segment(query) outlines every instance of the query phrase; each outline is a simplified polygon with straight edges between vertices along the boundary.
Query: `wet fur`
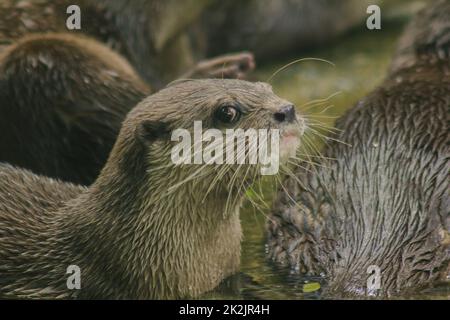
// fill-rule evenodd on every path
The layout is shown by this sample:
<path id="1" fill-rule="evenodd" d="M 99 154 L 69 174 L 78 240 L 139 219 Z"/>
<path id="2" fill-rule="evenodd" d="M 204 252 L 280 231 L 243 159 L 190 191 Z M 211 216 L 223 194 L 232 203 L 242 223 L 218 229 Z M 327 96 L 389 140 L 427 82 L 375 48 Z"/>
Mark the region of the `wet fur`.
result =
<path id="1" fill-rule="evenodd" d="M 50 33 L 26 36 L 0 53 L 0 161 L 6 162 L 31 170 L 36 173 L 80 184 L 89 184 L 93 182 L 102 168 L 115 141 L 123 119 L 135 104 L 149 94 L 150 90 L 140 79 L 129 64 L 124 59 L 96 41 L 77 35 Z"/>
<path id="2" fill-rule="evenodd" d="M 179 81 L 142 101 L 127 116 L 112 152 L 98 179 L 88 189 L 43 177 L 6 165 L 0 165 L 0 298 L 100 298 L 167 299 L 195 297 L 214 288 L 225 278 L 239 270 L 241 227 L 238 213 L 246 185 L 230 180 L 235 171 L 247 166 L 232 165 L 221 180 L 211 183 L 217 175 L 217 169 L 208 165 L 200 167 L 202 174 L 170 193 L 170 188 L 199 170 L 198 166 L 176 166 L 170 163 L 170 152 L 172 145 L 168 133 L 177 128 L 192 129 L 193 120 L 202 120 L 205 127 L 217 127 L 212 116 L 219 105 L 238 103 L 247 113 L 238 124 L 239 129 L 279 127 L 272 114 L 288 102 L 275 96 L 268 85 L 234 80 L 193 80 Z M 66 268 L 73 263 L 81 268 L 81 290 L 68 290 Z M 257 165 L 251 171 L 247 184 L 255 180 L 258 169 Z M 212 189 L 203 202 L 203 196 L 212 184 Z M 226 205 L 230 196 L 230 205 Z"/>
<path id="3" fill-rule="evenodd" d="M 182 3 L 178 1 L 142 0 L 127 1 L 123 0 L 102 0 L 98 1 L 90 0 L 80 0 L 76 3 L 81 9 L 81 30 L 68 30 L 66 26 L 66 20 L 69 16 L 66 12 L 66 8 L 74 3 L 68 0 L 3 0 L 0 4 L 0 52 L 2 47 L 13 43 L 22 37 L 30 34 L 52 32 L 88 36 L 105 45 L 126 58 L 146 81 L 154 87 L 161 87 L 165 82 L 173 79 L 191 67 L 194 61 L 187 35 L 182 32 L 199 14 L 210 2 L 210 0 L 195 1 L 189 0 Z"/>
<path id="4" fill-rule="evenodd" d="M 308 274 L 323 274 L 329 282 L 324 294 L 333 297 L 361 296 L 368 295 L 393 296 L 422 289 L 444 280 L 450 273 L 450 198 L 449 194 L 450 168 L 450 84 L 449 41 L 430 44 L 425 52 L 419 48 L 413 57 L 395 60 L 412 62 L 402 67 L 396 65 L 381 87 L 362 100 L 335 124 L 343 132 L 334 137 L 346 143 L 330 142 L 323 155 L 337 160 L 322 160 L 320 164 L 328 168 L 311 168 L 311 174 L 298 169 L 297 175 L 302 185 L 290 177 L 285 182 L 291 196 L 280 190 L 274 205 L 271 219 L 268 223 L 268 242 L 271 259 L 291 267 L 298 272 Z M 381 288 L 378 292 L 367 290 L 367 267 L 374 264 L 381 268 Z M 441 15 L 444 6 L 447 18 L 450 8 L 446 0 L 432 10 Z"/>
<path id="5" fill-rule="evenodd" d="M 132 107 L 150 93 L 150 88 L 140 78 L 138 74 L 154 87 L 158 87 L 184 72 L 189 77 L 241 77 L 254 67 L 253 56 L 247 53 L 227 55 L 204 61 L 191 69 L 193 62 L 185 29 L 210 0 L 200 1 L 125 1 L 121 0 L 103 1 L 81 0 L 77 2 L 81 10 L 81 30 L 68 30 L 66 26 L 66 8 L 73 2 L 65 0 L 48 1 L 42 0 L 3 0 L 0 4 L 0 160 L 40 174 L 74 183 L 91 184 L 105 163 L 120 130 L 121 123 Z"/>

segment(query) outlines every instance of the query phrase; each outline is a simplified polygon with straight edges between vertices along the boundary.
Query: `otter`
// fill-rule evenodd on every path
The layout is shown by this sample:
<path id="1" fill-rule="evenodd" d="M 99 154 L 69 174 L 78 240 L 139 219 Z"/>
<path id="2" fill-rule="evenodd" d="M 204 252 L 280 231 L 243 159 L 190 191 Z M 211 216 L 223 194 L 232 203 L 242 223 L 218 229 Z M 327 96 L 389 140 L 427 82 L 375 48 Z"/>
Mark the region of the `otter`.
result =
<path id="1" fill-rule="evenodd" d="M 389 73 L 394 73 L 400 69 L 410 67 L 417 63 L 417 59 L 422 59 L 431 58 L 444 60 L 450 58 L 449 42 L 448 38 L 449 34 L 450 23 L 448 17 L 450 3 L 445 0 L 438 0 L 434 5 L 426 7 L 413 19 L 410 21 L 398 43 L 396 52 L 390 66 Z"/>
<path id="2" fill-rule="evenodd" d="M 322 45 L 334 40 L 363 21 L 367 16 L 367 7 L 380 1 L 354 0 L 339 1 L 333 0 L 281 0 L 277 1 L 265 0 L 250 0 L 245 2 L 239 1 L 221 1 L 207 7 L 202 14 L 199 22 L 203 27 L 206 48 L 210 56 L 221 52 L 247 50 L 253 52 L 259 61 L 272 59 L 283 54 L 289 54 L 294 51 Z"/>
<path id="3" fill-rule="evenodd" d="M 124 0 L 79 0 L 75 1 L 65 0 L 48 1 L 44 0 L 4 0 L 0 5 L 0 50 L 29 34 L 53 32 L 54 33 L 67 33 L 88 36 L 104 44 L 126 58 L 144 80 L 157 90 L 178 77 L 210 75 L 209 76 L 234 78 L 243 76 L 254 67 L 253 56 L 247 52 L 225 55 L 195 64 L 195 60 L 206 56 L 199 47 L 195 45 L 195 33 L 192 37 L 189 32 L 190 27 L 204 10 L 212 4 L 212 0 L 195 1 L 191 0 L 182 2 L 171 0 L 136 0 L 132 1 Z M 70 16 L 65 12 L 70 5 L 78 5 L 81 11 L 81 29 L 67 30 L 66 20 Z"/>
<path id="4" fill-rule="evenodd" d="M 288 191 L 281 190 L 275 199 L 268 226 L 267 240 L 269 251 L 269 258 L 300 273 L 324 276 L 327 284 L 322 294 L 327 297 L 387 297 L 418 292 L 442 281 L 448 281 L 450 254 L 450 198 L 449 194 L 450 150 L 450 90 L 449 29 L 450 1 L 439 1 L 423 10 L 411 23 L 406 32 L 390 73 L 381 86 L 358 103 L 337 121 L 336 126 L 341 132 L 334 137 L 344 143 L 329 141 L 319 167 L 310 167 L 310 172 L 297 170 L 295 178 L 287 178 L 284 183 Z M 370 276 L 379 275 L 379 285 L 373 286 Z M 406 51 L 403 44 L 414 39 Z"/>
<path id="5" fill-rule="evenodd" d="M 269 85 L 238 80 L 179 80 L 140 102 L 126 117 L 119 135 L 105 166 L 94 183 L 88 187 L 79 186 L 42 176 L 5 164 L 0 165 L 0 296 L 4 298 L 40 298 L 167 299 L 196 297 L 216 287 L 224 278 L 237 272 L 239 267 L 241 234 L 239 208 L 247 187 L 258 178 L 259 165 L 243 164 L 225 164 L 220 168 L 210 164 L 194 165 L 176 164 L 171 161 L 171 150 L 174 145 L 171 136 L 175 129 L 182 128 L 192 131 L 194 121 L 201 121 L 204 128 L 213 128 L 223 131 L 230 129 L 279 129 L 281 158 L 284 162 L 299 143 L 304 124 L 301 116 L 296 114 L 292 104 L 274 94 Z M 79 266 L 81 273 L 81 290 L 68 290 L 66 270 L 71 265 Z"/>
<path id="6" fill-rule="evenodd" d="M 70 32 L 66 29 L 66 8 L 73 2 L 64 0 L 52 1 L 7 1 L 0 3 L 0 161 L 5 162 L 28 169 L 36 173 L 83 185 L 92 184 L 104 165 L 126 115 L 134 105 L 150 94 L 154 77 L 166 81 L 159 75 L 163 70 L 155 71 L 150 63 L 157 63 L 156 53 L 150 50 L 158 19 L 148 20 L 158 14 L 168 14 L 167 10 L 158 9 L 158 0 L 144 3 L 137 1 L 128 2 L 116 1 L 101 2 L 87 0 L 79 1 L 82 13 L 82 30 Z M 191 70 L 184 70 L 186 77 L 241 77 L 254 67 L 253 56 L 244 54 L 228 55 L 201 62 Z M 158 40 L 162 49 L 165 41 Z M 148 22 L 141 25 L 142 18 Z"/>
<path id="7" fill-rule="evenodd" d="M 115 141 L 123 120 L 134 105 L 151 93 L 150 88 L 137 74 L 125 59 L 93 39 L 76 35 L 52 33 L 41 35 L 30 35 L 23 38 L 0 53 L 0 161 L 5 162 L 28 169 L 36 173 L 78 184 L 89 184 L 93 182 L 104 165 Z"/>

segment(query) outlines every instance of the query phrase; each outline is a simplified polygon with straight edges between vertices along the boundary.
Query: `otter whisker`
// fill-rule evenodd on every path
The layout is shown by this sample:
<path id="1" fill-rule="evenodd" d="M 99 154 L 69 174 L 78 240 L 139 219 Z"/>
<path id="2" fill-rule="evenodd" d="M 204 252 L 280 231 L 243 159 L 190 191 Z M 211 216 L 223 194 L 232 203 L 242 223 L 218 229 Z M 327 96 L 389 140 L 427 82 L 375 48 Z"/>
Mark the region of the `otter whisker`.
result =
<path id="1" fill-rule="evenodd" d="M 322 156 L 318 156 L 309 154 L 309 157 L 322 159 L 337 160 L 337 158 L 334 158 Z M 298 155 L 303 156 L 301 155 L 305 155 L 307 154 L 299 153 L 295 153 Z"/>
<path id="2" fill-rule="evenodd" d="M 227 214 L 228 212 L 231 196 L 233 192 L 235 180 L 236 180 L 238 173 L 239 173 L 242 166 L 240 165 L 238 165 L 238 166 L 231 178 L 230 185 L 229 189 L 225 206 L 224 214 Z"/>
<path id="3" fill-rule="evenodd" d="M 286 172 L 288 176 L 292 178 L 303 188 L 308 191 L 311 191 L 310 188 L 306 187 L 300 179 L 299 180 L 295 173 L 286 166 L 285 166 L 281 168 Z M 292 163 L 291 161 L 290 163 Z"/>
<path id="4" fill-rule="evenodd" d="M 322 114 L 326 112 L 330 109 L 334 107 L 336 105 L 332 104 L 328 106 L 319 112 L 318 114 Z"/>
<path id="5" fill-rule="evenodd" d="M 319 159 L 323 157 L 319 150 L 316 149 L 314 144 L 311 144 L 307 135 L 306 134 L 303 138 L 303 148 L 305 149 L 306 153 L 302 153 L 303 157 L 301 157 L 296 153 L 294 157 L 290 157 L 293 159 L 297 159 L 295 160 L 306 163 L 311 165 L 312 166 L 313 166 L 317 163 L 310 157 L 314 154 L 317 154 L 313 157 L 315 158 L 319 158 Z M 299 163 L 295 165 L 298 166 L 302 167 Z"/>
<path id="6" fill-rule="evenodd" d="M 256 217 L 256 210 L 263 213 L 264 215 L 263 211 L 268 208 L 268 206 L 263 200 L 262 202 L 265 206 L 266 207 L 261 207 L 261 205 L 257 203 L 254 199 L 245 192 L 245 197 L 250 203 L 254 209 L 255 216 L 255 220 L 257 220 Z M 240 188 L 243 188 L 245 181 L 247 175 L 250 168 L 251 167 L 248 167 L 243 180 L 241 184 Z M 254 189 L 252 185 L 250 185 L 249 188 L 257 197 L 261 199 L 258 193 Z M 257 173 L 257 171 L 255 171 L 252 178 L 252 180 L 253 182 L 256 177 Z"/>
<path id="7" fill-rule="evenodd" d="M 234 174 L 232 175 L 230 183 L 229 191 L 225 207 L 225 212 L 228 212 L 228 206 L 232 192 L 235 187 L 234 183 L 238 173 L 242 170 L 240 170 L 242 166 L 243 165 L 238 164 L 237 166 L 238 166 Z M 244 148 L 238 152 L 236 156 L 236 160 L 239 159 L 242 154 L 246 152 L 246 148 Z M 254 140 L 253 143 L 255 143 Z M 250 145 L 253 146 L 253 145 L 254 144 Z M 244 160 L 245 162 L 245 157 Z"/>
<path id="8" fill-rule="evenodd" d="M 211 183 L 203 199 L 205 199 L 208 194 L 214 187 L 216 182 L 220 180 L 229 170 L 231 167 L 231 165 L 225 164 L 224 163 L 223 167 L 216 176 Z M 229 151 L 235 147 L 234 144 L 230 144 L 232 145 L 226 145 L 225 155 L 228 151 Z M 238 159 L 242 154 L 242 149 L 240 153 L 236 155 L 236 159 Z"/>
<path id="9" fill-rule="evenodd" d="M 300 162 L 305 162 L 311 165 L 315 166 L 319 166 L 324 167 L 323 162 L 323 161 L 316 160 L 318 161 L 312 161 L 312 159 L 309 160 L 295 156 L 292 156 L 291 158 Z"/>
<path id="10" fill-rule="evenodd" d="M 318 99 L 312 100 L 306 103 L 299 106 L 300 109 L 306 106 L 310 106 L 309 108 L 303 109 L 302 110 L 303 112 L 311 108 L 315 105 L 318 105 L 323 104 L 327 102 L 334 97 L 342 93 L 342 91 L 338 91 L 334 93 L 323 99 Z"/>
<path id="11" fill-rule="evenodd" d="M 303 166 L 297 162 L 291 161 L 293 160 L 288 160 L 288 164 L 289 163 L 295 166 L 296 167 L 302 168 L 301 169 L 306 171 L 312 173 L 312 171 L 306 167 Z M 305 161 L 308 163 L 312 166 L 316 164 L 311 162 Z M 305 162 L 303 159 L 301 162 Z"/>
<path id="12" fill-rule="evenodd" d="M 270 208 L 270 206 L 266 204 L 266 202 L 261 200 L 261 202 L 265 204 L 265 206 L 261 207 L 262 206 L 248 196 L 245 198 L 248 199 L 254 208 L 260 213 L 268 220 L 270 221 L 274 221 L 270 216 L 265 213 L 265 210 L 269 210 Z M 253 188 L 250 189 L 257 195 Z"/>
<path id="13" fill-rule="evenodd" d="M 352 145 L 348 143 L 338 139 L 327 136 L 326 136 L 322 134 L 318 131 L 312 128 L 310 128 L 315 134 L 323 138 L 325 142 L 326 141 L 334 141 L 343 144 L 347 146 L 352 147 Z"/>
<path id="14" fill-rule="evenodd" d="M 256 191 L 252 185 L 248 187 L 253 193 L 260 201 L 262 206 L 266 209 L 270 209 L 270 207 L 267 203 L 263 198 L 262 196 L 262 192 L 260 190 L 261 194 Z M 247 196 L 247 198 L 251 198 L 249 197 Z"/>
<path id="15" fill-rule="evenodd" d="M 317 126 L 316 126 L 313 125 L 308 128 L 308 132 L 305 134 L 308 135 L 313 139 L 317 139 L 326 140 L 324 139 L 316 133 L 319 133 L 324 134 L 321 132 L 323 132 L 332 136 L 339 136 L 340 133 L 333 130 L 333 129 Z"/>
<path id="16" fill-rule="evenodd" d="M 302 210 L 306 209 L 304 208 L 306 207 L 294 199 L 292 197 L 288 190 L 283 184 L 279 176 L 277 176 L 277 181 L 278 179 L 279 184 L 285 193 L 289 198 L 295 206 Z"/>
<path id="17" fill-rule="evenodd" d="M 306 146 L 315 154 L 322 156 L 322 154 L 316 145 L 311 139 L 313 138 L 305 134 L 304 138 L 304 142 L 305 146 Z M 306 153 L 307 158 L 312 162 L 312 159 Z M 316 134 L 315 131 L 314 134 Z"/>
<path id="18" fill-rule="evenodd" d="M 263 215 L 266 219 L 270 221 L 274 221 L 273 218 L 272 218 L 263 211 L 267 210 L 271 208 L 266 207 L 268 208 L 260 207 L 262 206 L 248 196 L 245 198 L 248 199 L 250 203 L 254 209 L 255 215 L 255 219 L 257 222 L 256 214 L 256 210 Z"/>
<path id="19" fill-rule="evenodd" d="M 304 136 L 304 142 L 311 148 L 317 152 L 317 154 L 323 157 L 322 153 L 317 149 L 315 145 L 311 142 L 307 136 Z M 328 193 L 330 193 L 329 189 L 328 189 L 327 185 L 323 185 L 323 189 Z M 319 173 L 316 167 L 314 166 L 312 166 L 313 170 L 314 170 L 316 175 L 319 175 Z M 308 155 L 309 154 L 306 155 L 310 160 L 312 162 Z"/>
<path id="20" fill-rule="evenodd" d="M 215 188 L 217 182 L 221 180 L 229 168 L 229 166 L 227 165 L 223 165 L 222 167 L 214 178 L 211 182 L 210 185 L 205 193 L 204 197 L 203 197 L 201 202 L 203 203 L 207 197 L 210 192 Z"/>
<path id="21" fill-rule="evenodd" d="M 283 66 L 275 71 L 266 81 L 266 82 L 270 83 L 271 79 L 277 75 L 279 73 L 289 67 L 297 63 L 307 61 L 317 61 L 326 63 L 332 66 L 333 67 L 335 67 L 335 64 L 332 62 L 328 60 L 320 58 L 308 57 L 307 58 L 303 58 L 295 60 Z"/>
<path id="22" fill-rule="evenodd" d="M 202 177 L 206 176 L 212 173 L 208 172 L 206 172 L 200 175 L 197 175 L 205 168 L 201 165 L 198 166 L 200 167 L 186 178 L 180 182 L 175 185 L 170 187 L 168 190 L 168 194 L 176 190 L 188 182 L 196 179 Z M 213 158 L 214 161 L 217 158 Z M 215 156 L 218 157 L 218 156 L 219 155 Z"/>
<path id="23" fill-rule="evenodd" d="M 261 195 L 263 194 L 261 184 L 261 179 L 257 179 L 258 181 L 259 189 L 260 193 L 259 195 L 253 187 L 253 185 L 250 185 L 249 187 L 252 191 L 262 202 L 266 207 L 267 205 Z M 259 143 L 257 146 L 256 152 L 259 153 L 260 149 L 263 144 L 267 143 L 268 139 L 268 137 L 266 137 L 265 141 Z M 253 181 L 253 183 L 256 179 L 256 176 L 260 167 L 258 166 L 257 170 L 255 170 L 251 181 Z M 252 198 L 251 200 L 250 198 L 246 193 L 247 199 L 248 197 L 250 201 L 254 202 Z M 261 210 L 261 209 L 258 205 L 258 210 L 262 211 Z M 245 176 L 243 181 L 244 183 L 245 181 Z M 247 176 L 247 171 L 246 174 Z M 242 183 L 241 186 L 243 185 Z"/>
<path id="24" fill-rule="evenodd" d="M 308 163 L 312 166 L 317 167 L 321 167 L 327 169 L 331 169 L 331 168 L 325 165 L 315 162 L 311 163 Z M 311 170 L 309 170 L 299 164 L 297 163 L 299 162 L 289 162 L 289 163 L 294 165 L 295 166 L 299 167 L 306 171 L 311 172 Z M 301 159 L 297 159 L 295 160 L 299 160 Z"/>
<path id="25" fill-rule="evenodd" d="M 321 152 L 320 151 L 315 145 L 315 144 L 311 142 L 307 136 L 304 136 L 304 141 L 305 145 L 306 145 L 310 148 L 317 154 L 321 156 L 322 156 Z M 313 164 L 314 163 L 312 160 L 307 153 L 306 156 L 311 164 L 312 164 L 312 168 L 315 172 L 317 175 L 318 173 L 317 169 Z"/>
<path id="26" fill-rule="evenodd" d="M 326 131 L 333 134 L 338 134 L 344 131 L 333 126 L 330 126 L 320 121 L 316 120 L 308 119 L 309 123 L 308 121 L 309 126 L 308 129 L 318 129 Z"/>
<path id="27" fill-rule="evenodd" d="M 211 174 L 210 172 L 206 172 L 205 174 L 198 176 L 197 175 L 201 170 L 205 170 L 203 166 L 200 166 L 200 167 L 185 179 L 173 186 L 171 186 L 168 190 L 168 192 L 174 191 L 183 185 L 188 182 L 196 179 L 200 177 L 203 177 L 209 174 Z M 193 145 L 195 146 L 190 146 L 190 153 L 194 147 L 194 150 L 196 146 L 199 146 L 199 144 L 203 144 L 203 141 L 198 141 Z M 202 153 L 203 151 L 200 147 L 199 150 L 195 152 L 194 153 L 191 157 L 194 158 L 198 154 Z M 219 159 L 223 155 L 220 154 L 216 155 L 212 158 L 212 162 Z"/>
<path id="28" fill-rule="evenodd" d="M 183 185 L 190 181 L 191 181 L 200 177 L 202 177 L 210 173 L 207 172 L 202 175 L 196 175 L 202 170 L 204 170 L 204 167 L 200 166 L 200 168 L 196 171 L 180 182 L 168 188 L 166 195 L 167 195 L 175 191 Z"/>
<path id="29" fill-rule="evenodd" d="M 154 167 L 155 166 L 151 166 L 147 169 L 147 173 L 151 173 L 155 171 L 160 171 L 158 170 L 168 168 L 174 165 L 173 163 L 169 163 L 167 164 L 166 164 Z"/>
<path id="30" fill-rule="evenodd" d="M 311 116 L 305 115 L 305 118 L 308 124 L 308 129 L 311 128 L 317 128 L 322 129 L 327 131 L 332 132 L 336 134 L 342 132 L 343 132 L 343 130 L 335 127 L 335 126 L 327 124 L 326 122 L 321 121 L 313 116 Z"/>
<path id="31" fill-rule="evenodd" d="M 255 189 L 253 185 L 251 185 L 250 187 L 249 185 L 249 190 L 253 191 L 252 192 L 260 202 L 261 204 L 259 205 L 266 209 L 269 209 L 270 207 L 264 199 L 261 193 L 256 190 Z"/>
<path id="32" fill-rule="evenodd" d="M 320 115 L 320 113 L 316 114 L 313 114 L 307 115 L 304 117 L 309 117 L 309 119 L 336 119 L 340 117 L 338 116 L 334 116 Z"/>

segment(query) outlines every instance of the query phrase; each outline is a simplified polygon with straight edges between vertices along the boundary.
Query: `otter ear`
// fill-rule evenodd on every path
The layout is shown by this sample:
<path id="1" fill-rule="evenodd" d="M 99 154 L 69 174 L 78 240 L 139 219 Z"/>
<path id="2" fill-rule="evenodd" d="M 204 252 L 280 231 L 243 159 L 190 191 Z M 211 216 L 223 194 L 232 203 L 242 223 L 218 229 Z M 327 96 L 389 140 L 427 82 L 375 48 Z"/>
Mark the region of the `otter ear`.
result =
<path id="1" fill-rule="evenodd" d="M 167 123 L 160 121 L 145 120 L 139 124 L 136 130 L 136 135 L 138 140 L 145 144 L 151 143 L 159 139 L 164 139 L 168 137 L 170 133 Z"/>

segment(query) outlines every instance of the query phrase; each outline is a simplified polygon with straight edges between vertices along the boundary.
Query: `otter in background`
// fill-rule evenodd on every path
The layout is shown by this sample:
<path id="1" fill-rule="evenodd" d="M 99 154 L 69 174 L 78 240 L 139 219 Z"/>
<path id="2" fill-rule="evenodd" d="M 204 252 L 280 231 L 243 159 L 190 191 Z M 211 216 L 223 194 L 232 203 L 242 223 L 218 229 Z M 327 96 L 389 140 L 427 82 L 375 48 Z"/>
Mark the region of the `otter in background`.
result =
<path id="1" fill-rule="evenodd" d="M 270 0 L 257 0 L 239 1 L 220 1 L 205 9 L 201 17 L 202 29 L 206 39 L 204 45 L 209 55 L 215 55 L 224 51 L 249 50 L 254 53 L 258 61 L 266 60 L 301 49 L 322 45 L 334 40 L 357 25 L 365 26 L 364 20 L 367 16 L 366 10 L 368 6 L 380 2 L 372 0 L 280 0 L 276 1 Z"/>
<path id="2" fill-rule="evenodd" d="M 0 2 L 0 161 L 29 169 L 36 173 L 84 185 L 92 183 L 103 166 L 113 145 L 125 116 L 134 105 L 150 93 L 149 84 L 158 87 L 172 77 L 179 76 L 181 72 L 190 77 L 202 76 L 241 77 L 254 67 L 253 57 L 246 53 L 221 57 L 204 61 L 193 67 L 193 59 L 182 60 L 188 55 L 186 37 L 182 35 L 183 28 L 191 22 L 208 1 L 176 3 L 172 1 L 100 1 L 82 0 L 75 3 L 67 0 L 47 1 L 18 1 L 6 0 Z M 81 9 L 81 30 L 69 31 L 66 27 L 66 8 L 71 4 L 78 4 Z M 169 17 L 172 13 L 184 18 Z M 197 9 L 188 11 L 183 6 Z"/>
<path id="3" fill-rule="evenodd" d="M 450 40 L 450 35 L 449 8 L 450 4 L 449 1 L 438 0 L 437 3 L 422 10 L 407 26 L 405 31 L 398 44 L 396 53 L 391 63 L 389 72 L 392 74 L 401 69 L 413 66 L 421 60 L 432 59 L 441 59 L 443 62 L 450 58 L 450 50 L 449 46 Z"/>
<path id="4" fill-rule="evenodd" d="M 417 291 L 448 279 L 450 272 L 450 197 L 449 193 L 450 169 L 450 19 L 450 0 L 434 2 L 417 15 L 405 32 L 397 55 L 393 61 L 391 72 L 383 84 L 340 118 L 335 126 L 343 132 L 334 137 L 344 143 L 330 141 L 324 151 L 324 156 L 318 168 L 311 168 L 311 172 L 297 171 L 297 179 L 289 178 L 284 182 L 289 192 L 280 191 L 274 205 L 268 225 L 268 243 L 270 259 L 290 266 L 299 273 L 324 275 L 329 283 L 324 291 L 325 296 L 340 297 L 372 295 L 377 296 L 393 296 Z M 367 285 L 370 265 L 380 269 L 380 288 Z"/>
<path id="5" fill-rule="evenodd" d="M 114 51 L 124 56 L 144 79 L 148 83 L 155 88 L 163 87 L 165 83 L 183 75 L 227 77 L 234 78 L 244 75 L 249 69 L 253 68 L 253 57 L 247 53 L 229 55 L 195 64 L 195 58 L 205 56 L 202 52 L 196 51 L 187 31 L 202 12 L 212 4 L 214 0 L 204 0 L 198 1 L 190 0 L 181 2 L 174 0 L 163 1 L 159 0 L 116 0 L 112 1 L 106 0 L 80 0 L 76 1 L 62 0 L 51 1 L 43 0 L 5 0 L 0 3 L 0 49 L 13 43 L 22 37 L 32 33 L 62 32 L 67 33 L 84 34 L 106 45 Z M 69 16 L 65 11 L 69 5 L 79 5 L 81 12 L 81 30 L 68 30 L 66 26 L 66 20 Z"/>
<path id="6" fill-rule="evenodd" d="M 133 106 L 150 93 L 150 88 L 144 83 L 125 59 L 94 40 L 78 35 L 49 33 L 44 35 L 32 35 L 23 38 L 0 53 L 0 161 L 29 169 L 36 173 L 84 185 L 92 183 L 104 165 L 126 115 Z"/>

